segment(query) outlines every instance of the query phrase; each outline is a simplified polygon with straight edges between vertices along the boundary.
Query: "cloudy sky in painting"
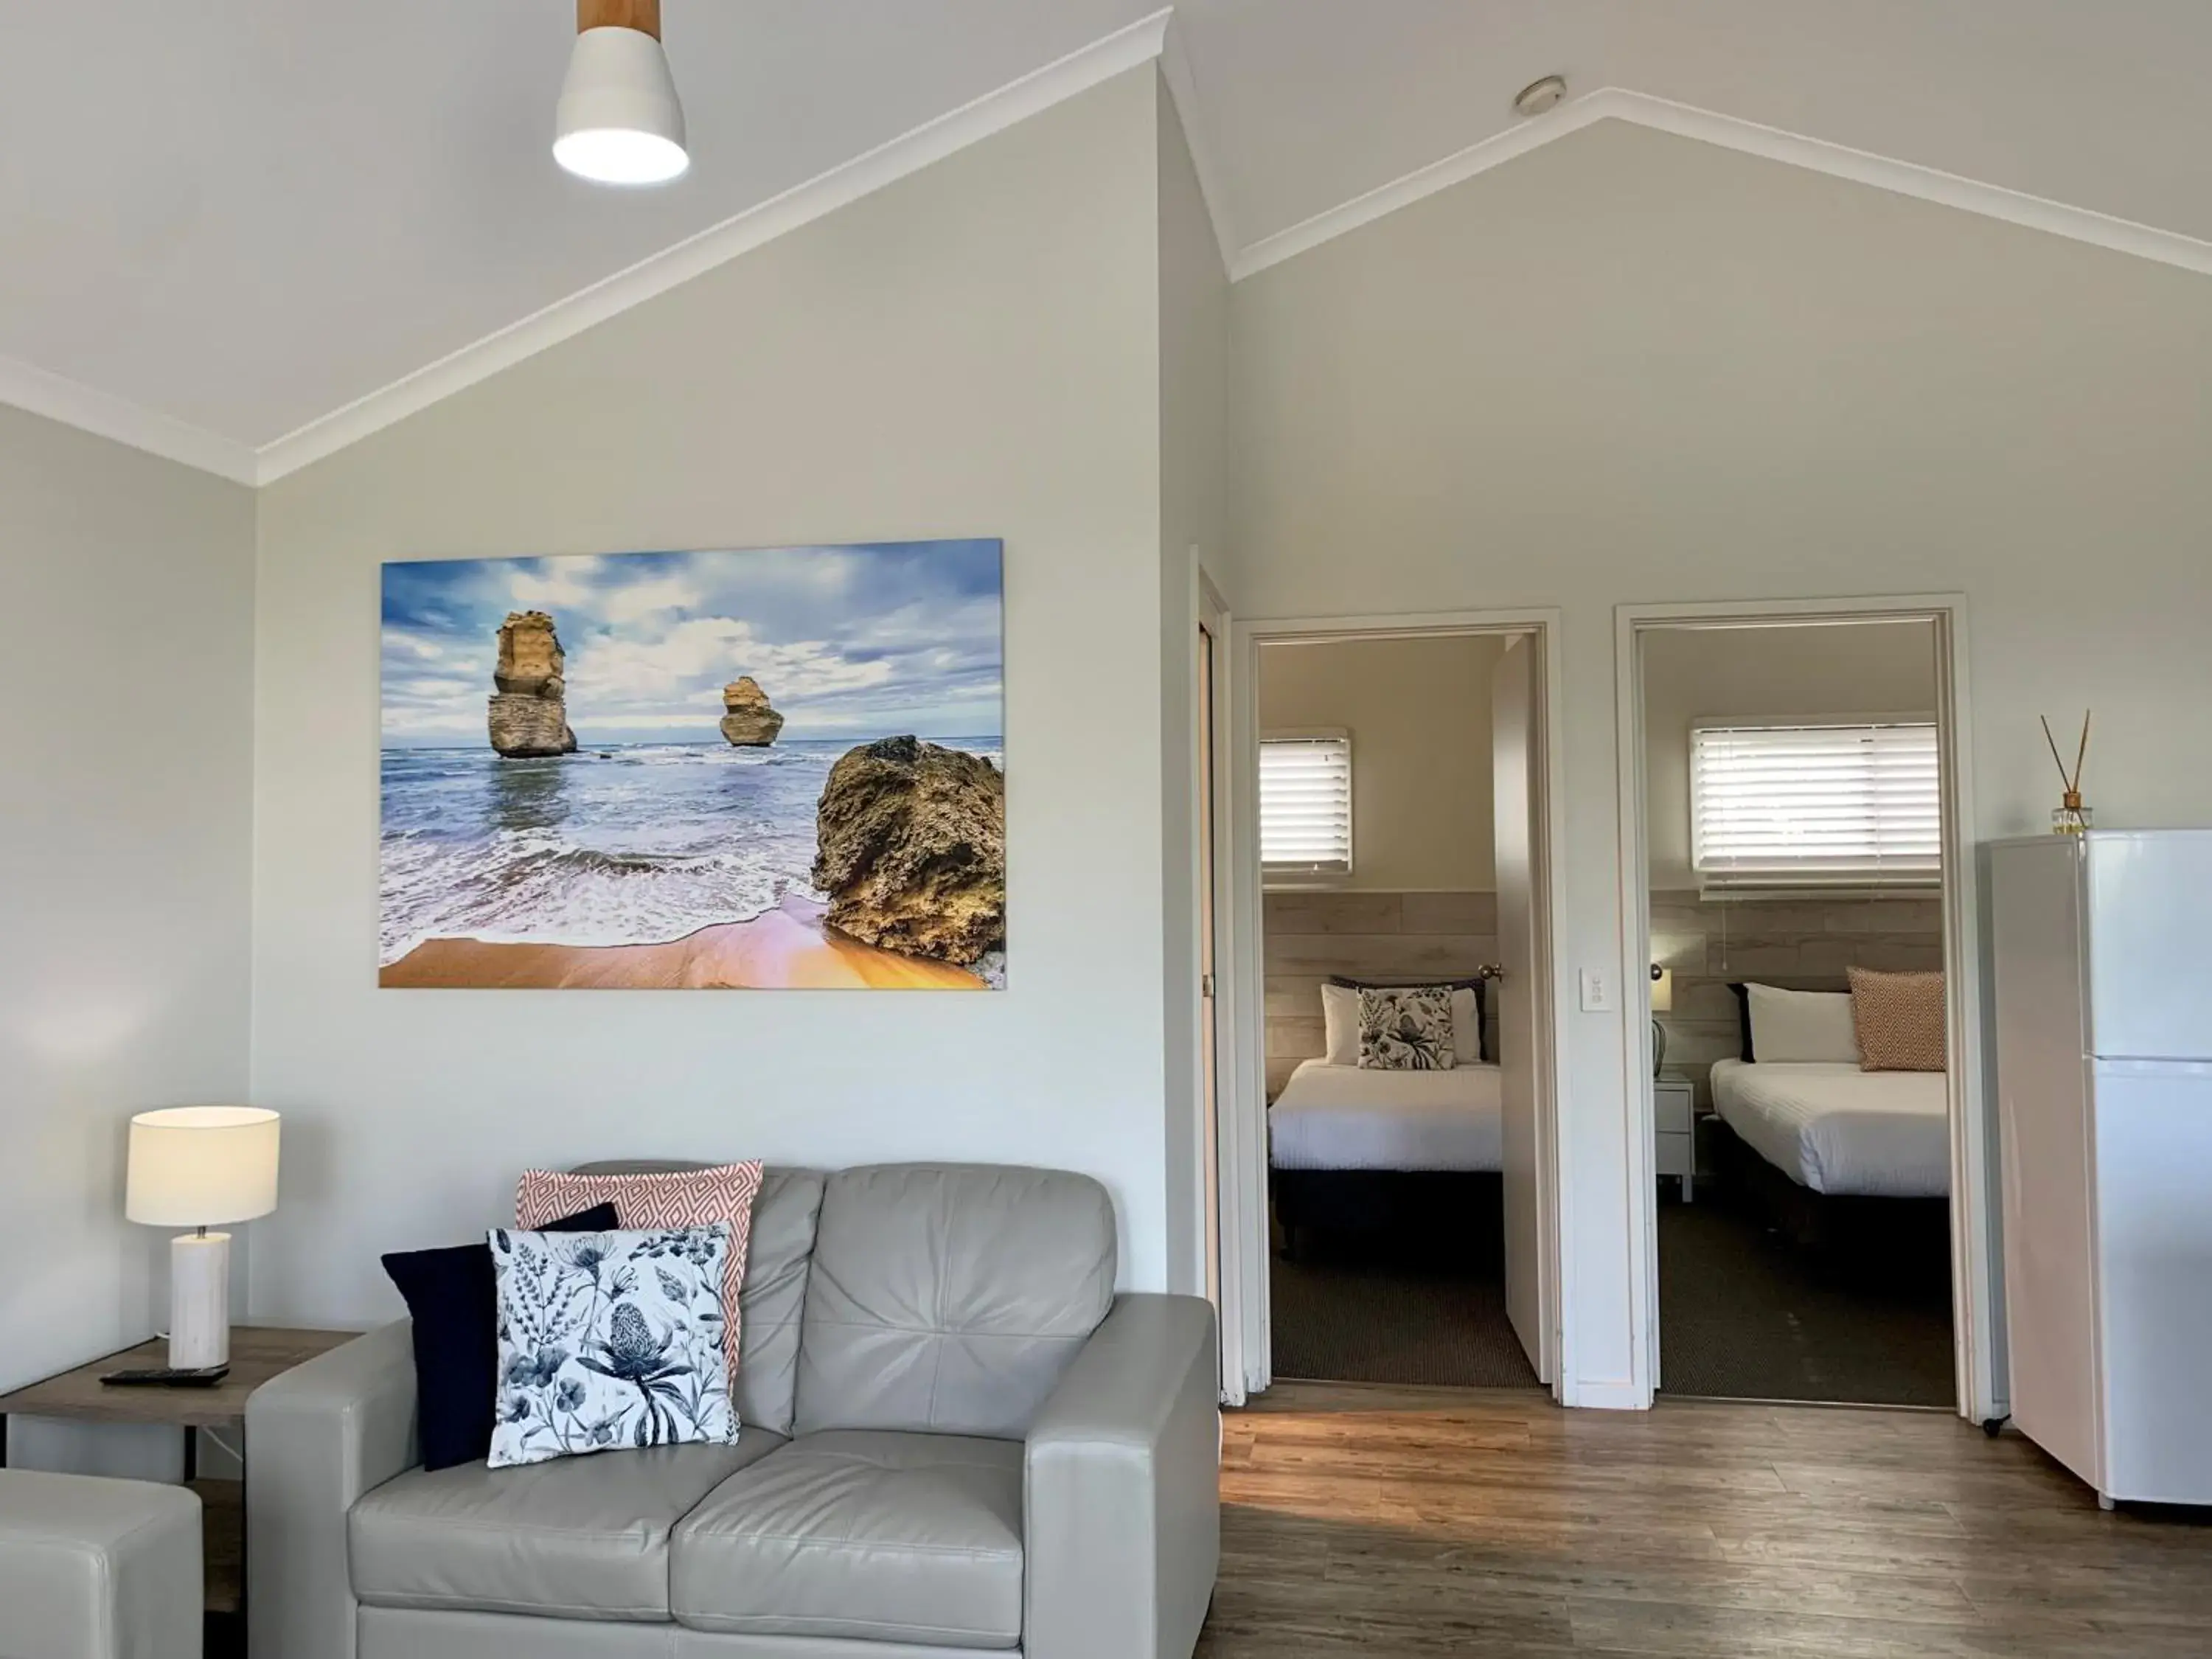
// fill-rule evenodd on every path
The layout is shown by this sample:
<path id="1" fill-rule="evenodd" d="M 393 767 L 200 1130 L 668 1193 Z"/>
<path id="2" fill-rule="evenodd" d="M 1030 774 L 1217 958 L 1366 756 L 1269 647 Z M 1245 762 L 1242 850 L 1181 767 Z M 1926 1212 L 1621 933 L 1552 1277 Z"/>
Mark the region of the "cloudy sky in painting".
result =
<path id="1" fill-rule="evenodd" d="M 500 625 L 510 611 L 550 611 L 567 655 L 567 716 L 582 743 L 718 741 L 723 684 L 750 673 L 787 718 L 785 739 L 862 738 L 908 732 L 933 737 L 997 737 L 1002 730 L 1000 550 L 997 541 L 947 541 L 769 550 L 386 563 L 383 568 L 382 637 L 383 738 L 388 746 L 483 744 Z"/>

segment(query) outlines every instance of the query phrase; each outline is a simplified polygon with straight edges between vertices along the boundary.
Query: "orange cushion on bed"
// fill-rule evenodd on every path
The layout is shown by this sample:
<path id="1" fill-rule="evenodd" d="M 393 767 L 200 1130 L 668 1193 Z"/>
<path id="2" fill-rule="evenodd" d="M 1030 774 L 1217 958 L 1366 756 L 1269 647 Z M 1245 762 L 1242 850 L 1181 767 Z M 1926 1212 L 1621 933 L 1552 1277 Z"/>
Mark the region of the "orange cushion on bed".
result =
<path id="1" fill-rule="evenodd" d="M 1882 972 L 1850 967 L 1853 1017 L 1863 1071 L 1937 1072 L 1947 1070 L 1945 975 L 1941 971 Z"/>

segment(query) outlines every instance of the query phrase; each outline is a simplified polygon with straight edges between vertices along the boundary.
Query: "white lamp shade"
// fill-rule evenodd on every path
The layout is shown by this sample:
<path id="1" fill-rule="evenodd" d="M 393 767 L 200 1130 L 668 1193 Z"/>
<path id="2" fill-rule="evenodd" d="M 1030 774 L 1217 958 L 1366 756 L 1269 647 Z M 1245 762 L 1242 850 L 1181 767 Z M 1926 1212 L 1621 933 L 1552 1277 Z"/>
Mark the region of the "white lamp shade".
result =
<path id="1" fill-rule="evenodd" d="M 130 1124 L 125 1217 L 131 1221 L 153 1225 L 199 1227 L 247 1220 L 270 1213 L 276 1206 L 280 1115 L 273 1111 L 242 1106 L 197 1106 L 152 1111 L 133 1116 Z"/>
<path id="2" fill-rule="evenodd" d="M 596 182 L 639 185 L 664 183 L 681 174 L 688 166 L 684 117 L 661 41 L 640 30 L 615 25 L 587 28 L 578 34 L 558 103 L 554 156 L 565 170 Z"/>
<path id="3" fill-rule="evenodd" d="M 1672 975 L 1670 969 L 1660 969 L 1652 981 L 1650 995 L 1650 1007 L 1654 1013 L 1672 1012 Z"/>

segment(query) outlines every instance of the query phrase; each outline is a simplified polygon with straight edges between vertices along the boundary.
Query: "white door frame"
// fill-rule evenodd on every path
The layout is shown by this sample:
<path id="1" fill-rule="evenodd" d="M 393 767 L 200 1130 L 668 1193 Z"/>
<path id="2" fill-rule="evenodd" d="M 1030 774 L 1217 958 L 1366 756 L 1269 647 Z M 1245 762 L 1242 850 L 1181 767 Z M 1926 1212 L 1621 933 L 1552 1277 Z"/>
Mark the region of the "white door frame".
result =
<path id="1" fill-rule="evenodd" d="M 1193 615 L 1212 641 L 1211 779 L 1196 744 L 1193 746 L 1194 799 L 1211 784 L 1212 794 L 1213 951 L 1215 959 L 1213 1085 L 1216 1115 L 1210 1123 L 1203 1109 L 1206 1089 L 1205 1044 L 1194 1042 L 1195 1130 L 1200 1138 L 1195 1166 L 1203 1182 L 1210 1169 L 1218 1241 L 1215 1291 L 1218 1330 L 1221 1401 L 1240 1407 L 1246 1400 L 1244 1331 L 1231 1313 L 1237 1302 L 1229 1241 L 1243 1224 L 1237 1205 L 1243 1195 L 1241 1185 L 1231 1177 L 1236 1144 L 1229 1118 L 1237 1071 L 1237 985 L 1228 966 L 1235 961 L 1236 924 L 1229 858 L 1235 842 L 1231 825 L 1234 768 L 1231 763 L 1232 618 L 1219 590 L 1194 560 Z M 1206 1248 L 1208 1194 L 1201 1188 L 1194 1237 Z M 1206 865 L 1194 836 L 1191 850 L 1193 892 L 1205 878 Z M 1206 1263 L 1199 1263 L 1199 1285 L 1204 1291 Z M 1203 821 L 1203 813 L 1194 810 L 1194 830 Z"/>
<path id="2" fill-rule="evenodd" d="M 1936 635 L 1938 726 L 1942 789 L 1944 957 L 1948 987 L 1954 1362 L 1960 1414 L 1981 1421 L 1998 1418 L 2006 1411 L 1997 1320 L 2001 1299 L 1982 1038 L 1982 971 L 1975 847 L 1966 597 L 1960 593 L 1792 600 L 1620 605 L 1616 610 L 1621 941 L 1619 979 L 1628 1100 L 1632 1276 L 1642 1291 L 1632 1304 L 1635 1386 L 1648 1405 L 1658 1377 L 1657 1194 L 1652 1164 L 1655 1132 L 1649 989 L 1649 864 L 1641 635 L 1659 628 L 1734 627 L 1827 622 L 1929 622 Z"/>
<path id="3" fill-rule="evenodd" d="M 1567 1070 L 1560 1009 L 1568 1006 L 1557 944 L 1561 920 L 1560 873 L 1565 867 L 1562 813 L 1565 784 L 1561 720 L 1561 612 L 1554 607 L 1231 621 L 1231 649 L 1216 689 L 1227 705 L 1231 739 L 1217 753 L 1226 795 L 1218 824 L 1226 842 L 1217 866 L 1227 883 L 1225 933 L 1218 948 L 1227 990 L 1218 1006 L 1230 1073 L 1222 1106 L 1222 1316 L 1224 1353 L 1233 1346 L 1240 1356 L 1245 1389 L 1261 1392 L 1272 1383 L 1261 902 L 1257 800 L 1259 649 L 1263 641 L 1534 633 L 1542 641 L 1545 670 L 1538 689 L 1546 881 L 1534 898 L 1540 960 L 1547 969 L 1539 1018 L 1548 1036 L 1538 1093 L 1539 1189 L 1548 1215 L 1541 1273 L 1546 1346 L 1538 1368 L 1562 1405 L 1574 1405 L 1574 1329 L 1562 1287 L 1571 1272 L 1570 1180 L 1559 1099 Z"/>

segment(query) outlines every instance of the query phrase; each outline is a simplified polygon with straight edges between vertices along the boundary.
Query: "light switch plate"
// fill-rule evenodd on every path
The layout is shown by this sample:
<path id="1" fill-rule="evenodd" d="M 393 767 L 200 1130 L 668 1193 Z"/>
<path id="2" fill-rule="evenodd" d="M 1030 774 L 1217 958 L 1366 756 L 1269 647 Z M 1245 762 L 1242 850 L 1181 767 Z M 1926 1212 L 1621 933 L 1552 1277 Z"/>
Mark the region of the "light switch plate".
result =
<path id="1" fill-rule="evenodd" d="M 1587 1012 L 1607 1012 L 1613 1010 L 1611 980 L 1603 969 L 1585 968 L 1579 971 L 1581 1010 Z"/>

